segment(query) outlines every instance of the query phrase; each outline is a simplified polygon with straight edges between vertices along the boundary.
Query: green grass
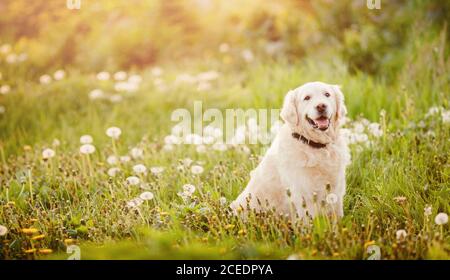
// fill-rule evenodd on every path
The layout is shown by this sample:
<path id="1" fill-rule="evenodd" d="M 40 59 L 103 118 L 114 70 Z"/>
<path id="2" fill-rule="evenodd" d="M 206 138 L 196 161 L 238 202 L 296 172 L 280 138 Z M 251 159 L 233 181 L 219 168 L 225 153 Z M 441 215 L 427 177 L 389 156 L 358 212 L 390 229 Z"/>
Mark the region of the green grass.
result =
<path id="1" fill-rule="evenodd" d="M 448 108 L 450 85 L 446 76 L 436 75 L 431 71 L 448 71 L 448 62 L 441 70 L 431 67 L 440 58 L 417 57 L 415 69 L 405 69 L 394 84 L 363 74 L 350 75 L 342 62 L 326 63 L 311 59 L 294 64 L 280 62 L 257 62 L 248 66 L 224 65 L 214 61 L 164 66 L 163 78 L 169 86 L 168 91 L 160 91 L 153 84 L 154 78 L 149 71 L 142 71 L 143 81 L 139 91 L 116 104 L 106 101 L 90 101 L 87 94 L 96 87 L 112 92 L 112 82 L 98 82 L 93 74 L 69 69 L 66 79 L 41 86 L 35 74 L 16 72 L 2 65 L 13 89 L 8 95 L 0 96 L 0 102 L 7 110 L 0 117 L 0 224 L 8 227 L 8 234 L 0 237 L 0 258 L 67 258 L 66 245 L 74 243 L 80 245 L 82 259 L 171 259 L 188 258 L 251 259 L 286 258 L 292 255 L 304 259 L 368 259 L 367 247 L 372 244 L 379 245 L 382 259 L 448 259 L 450 255 L 450 239 L 448 224 L 441 226 L 435 225 L 434 218 L 438 212 L 449 213 L 450 137 L 449 123 L 444 123 L 439 116 L 424 118 L 431 105 Z M 345 217 L 338 223 L 323 217 L 315 219 L 312 227 L 302 226 L 272 213 L 253 215 L 246 222 L 235 217 L 218 200 L 224 196 L 230 203 L 246 185 L 251 170 L 256 167 L 264 147 L 250 144 L 251 156 L 236 148 L 221 152 L 210 149 L 205 153 L 197 153 L 192 146 L 182 145 L 169 152 L 162 150 L 164 139 L 174 124 L 170 120 L 170 113 L 177 108 L 193 109 L 193 100 L 202 100 L 205 108 L 279 108 L 286 91 L 313 79 L 342 85 L 351 119 L 357 120 L 361 115 L 373 122 L 381 122 L 385 133 L 369 148 L 352 147 L 352 163 L 347 171 L 347 194 L 345 198 Z M 156 197 L 134 210 L 125 207 L 128 201 L 138 196 L 144 190 L 125 184 L 126 178 L 133 174 L 132 166 L 138 163 L 166 168 L 160 176 L 149 174 L 140 177 Z M 144 148 L 144 158 L 119 165 L 122 173 L 109 179 L 107 156 L 114 154 L 113 145 L 104 132 L 110 126 L 120 126 L 122 134 L 116 145 L 118 155 L 126 155 L 132 146 Z M 221 72 L 211 91 L 197 92 L 194 86 L 173 86 L 176 75 L 185 72 L 194 74 L 211 69 Z M 88 156 L 79 154 L 79 137 L 84 134 L 93 135 L 96 152 Z M 181 171 L 177 168 L 185 157 L 202 163 L 205 170 L 201 175 L 194 175 L 188 170 Z M 186 183 L 195 184 L 196 191 L 190 201 L 183 201 L 177 194 Z M 42 160 L 42 149 L 52 147 L 57 155 L 48 161 Z M 31 248 L 53 250 L 52 254 L 26 253 Z M 403 240 L 397 240 L 395 232 L 404 228 L 408 236 Z M 424 127 L 410 128 L 410 124 L 424 120 Z M 30 235 L 22 232 L 23 228 L 34 228 L 38 231 Z M 424 207 L 432 206 L 432 215 L 424 216 Z M 407 74 L 420 71 L 427 74 L 412 77 Z M 62 143 L 58 146 L 51 146 L 55 137 Z M 379 117 L 383 109 L 386 117 Z"/>

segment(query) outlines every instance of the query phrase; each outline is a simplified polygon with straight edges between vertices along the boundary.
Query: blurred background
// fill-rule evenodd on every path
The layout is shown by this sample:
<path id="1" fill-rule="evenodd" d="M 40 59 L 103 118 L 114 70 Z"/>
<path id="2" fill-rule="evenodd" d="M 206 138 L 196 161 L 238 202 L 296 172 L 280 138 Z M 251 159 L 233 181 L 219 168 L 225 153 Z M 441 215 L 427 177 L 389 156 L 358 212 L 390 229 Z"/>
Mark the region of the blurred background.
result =
<path id="1" fill-rule="evenodd" d="M 351 119 L 360 115 L 377 122 L 381 111 L 385 111 L 392 121 L 403 126 L 408 124 L 417 111 L 425 113 L 432 106 L 448 106 L 449 66 L 449 31 L 447 20 L 450 14 L 450 1 L 397 0 L 381 1 L 381 9 L 369 9 L 366 0 L 276 0 L 128 0 L 80 0 L 80 9 L 68 9 L 68 0 L 0 0 L 0 135 L 7 154 L 18 152 L 23 145 L 46 142 L 54 138 L 76 138 L 90 126 L 96 137 L 103 135 L 105 125 L 119 125 L 131 129 L 130 141 L 138 141 L 144 131 L 156 135 L 172 126 L 170 115 L 175 108 L 191 108 L 193 100 L 202 100 L 207 108 L 279 108 L 286 91 L 307 82 L 318 80 L 342 85 Z"/>
<path id="2" fill-rule="evenodd" d="M 172 0 L 168 1 L 156 0 L 81 0 L 80 9 L 67 9 L 66 0 L 1 0 L 0 5 L 0 42 L 10 44 L 14 54 L 27 53 L 28 64 L 37 72 L 71 66 L 82 71 L 121 70 L 139 69 L 169 61 L 208 59 L 218 56 L 225 64 L 242 62 L 241 60 L 281 59 L 296 63 L 307 56 L 340 57 L 352 73 L 360 71 L 378 76 L 384 71 L 400 71 L 417 40 L 430 40 L 444 30 L 447 42 L 449 37 L 445 21 L 450 16 L 450 1 L 395 0 L 381 1 L 381 10 L 367 8 L 366 0 L 280 0 L 276 1 L 260 0 Z"/>

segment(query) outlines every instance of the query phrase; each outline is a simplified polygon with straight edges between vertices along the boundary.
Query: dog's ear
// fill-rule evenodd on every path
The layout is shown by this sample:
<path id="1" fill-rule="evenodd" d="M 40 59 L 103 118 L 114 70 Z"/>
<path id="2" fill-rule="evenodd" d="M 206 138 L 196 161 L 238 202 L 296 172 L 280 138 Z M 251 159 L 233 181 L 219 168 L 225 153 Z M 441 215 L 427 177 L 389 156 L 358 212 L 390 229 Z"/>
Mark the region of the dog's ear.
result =
<path id="1" fill-rule="evenodd" d="M 336 120 L 338 123 L 342 123 L 343 122 L 345 117 L 347 114 L 347 109 L 344 102 L 344 96 L 341 90 L 339 85 L 332 85 L 333 92 L 335 93 L 336 103 Z"/>
<path id="2" fill-rule="evenodd" d="M 284 121 L 292 126 L 297 126 L 299 122 L 299 118 L 297 108 L 295 91 L 291 90 L 287 94 L 284 100 L 283 106 L 281 110 L 280 116 Z"/>

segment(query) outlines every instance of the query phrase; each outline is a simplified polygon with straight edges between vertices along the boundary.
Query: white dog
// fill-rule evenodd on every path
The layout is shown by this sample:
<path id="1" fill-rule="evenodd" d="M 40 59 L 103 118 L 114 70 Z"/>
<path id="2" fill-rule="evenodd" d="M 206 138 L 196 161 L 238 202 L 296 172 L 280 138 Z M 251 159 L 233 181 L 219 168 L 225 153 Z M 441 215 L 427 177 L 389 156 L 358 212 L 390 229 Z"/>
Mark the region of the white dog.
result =
<path id="1" fill-rule="evenodd" d="M 331 85 L 320 82 L 311 82 L 289 92 L 286 96 L 280 116 L 286 122 L 281 128 L 268 151 L 256 169 L 251 172 L 251 178 L 246 188 L 230 206 L 238 214 L 240 208 L 244 213 L 248 206 L 259 211 L 263 211 L 273 207 L 279 213 L 303 219 L 321 214 L 343 216 L 343 197 L 346 189 L 345 170 L 350 161 L 350 156 L 346 141 L 339 133 L 339 128 L 343 121 L 346 114 L 343 95 L 337 85 Z"/>

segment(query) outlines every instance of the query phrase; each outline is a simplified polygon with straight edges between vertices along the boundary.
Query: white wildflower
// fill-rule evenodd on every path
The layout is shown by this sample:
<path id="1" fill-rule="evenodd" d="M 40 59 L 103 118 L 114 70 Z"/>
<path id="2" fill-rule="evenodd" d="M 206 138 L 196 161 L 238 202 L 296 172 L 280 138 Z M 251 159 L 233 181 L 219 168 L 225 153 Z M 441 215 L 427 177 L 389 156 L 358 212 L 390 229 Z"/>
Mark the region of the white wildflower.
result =
<path id="1" fill-rule="evenodd" d="M 89 94 L 89 99 L 93 100 L 100 99 L 104 97 L 104 92 L 101 90 L 99 89 L 96 89 L 92 90 Z"/>
<path id="2" fill-rule="evenodd" d="M 203 173 L 204 169 L 202 166 L 198 165 L 193 165 L 191 168 L 191 172 L 195 175 L 197 175 Z"/>
<path id="3" fill-rule="evenodd" d="M 121 162 L 125 163 L 130 161 L 131 160 L 130 156 L 124 155 L 126 156 L 121 156 L 120 159 Z"/>
<path id="4" fill-rule="evenodd" d="M 144 201 L 140 198 L 135 198 L 127 202 L 127 207 L 132 208 L 136 208 L 140 206 L 143 202 Z"/>
<path id="5" fill-rule="evenodd" d="M 432 213 L 432 207 L 430 206 L 426 206 L 424 209 L 424 215 L 426 216 L 430 216 Z"/>
<path id="6" fill-rule="evenodd" d="M 158 77 L 162 75 L 163 71 L 160 67 L 153 67 L 151 70 L 151 74 L 156 77 Z"/>
<path id="7" fill-rule="evenodd" d="M 182 160 L 182 164 L 187 167 L 191 165 L 193 162 L 193 160 L 189 158 L 185 158 Z"/>
<path id="8" fill-rule="evenodd" d="M 141 193 L 139 197 L 143 200 L 145 201 L 148 200 L 152 200 L 154 198 L 154 194 L 151 192 L 148 191 Z"/>
<path id="9" fill-rule="evenodd" d="M 57 70 L 53 75 L 53 77 L 54 79 L 59 81 L 60 80 L 64 79 L 66 74 L 64 70 Z"/>
<path id="10" fill-rule="evenodd" d="M 138 159 L 143 158 L 144 153 L 143 149 L 138 148 L 136 147 L 135 147 L 131 149 L 130 153 L 132 158 L 134 159 Z"/>
<path id="11" fill-rule="evenodd" d="M 5 59 L 8 64 L 13 64 L 17 62 L 18 60 L 18 56 L 14 53 L 10 53 L 12 54 L 8 54 L 6 57 L 6 59 Z"/>
<path id="12" fill-rule="evenodd" d="M 134 74 L 135 75 L 131 75 L 128 79 L 128 82 L 134 84 L 140 84 L 142 81 L 142 77 L 140 75 Z"/>
<path id="13" fill-rule="evenodd" d="M 42 75 L 39 79 L 40 83 L 43 84 L 49 84 L 52 80 L 51 76 L 50 76 L 46 74 L 44 75 Z"/>
<path id="14" fill-rule="evenodd" d="M 114 139 L 118 139 L 121 134 L 122 133 L 120 128 L 116 127 L 111 127 L 106 130 L 106 134 L 107 136 L 112 138 Z"/>
<path id="15" fill-rule="evenodd" d="M 118 172 L 119 174 L 120 170 L 118 167 L 111 167 L 113 168 L 109 168 L 107 172 L 107 174 L 111 177 L 115 177 L 117 174 Z"/>
<path id="16" fill-rule="evenodd" d="M 11 89 L 12 88 L 8 85 L 2 85 L 0 88 L 0 94 L 5 95 L 9 93 Z"/>
<path id="17" fill-rule="evenodd" d="M 0 46 L 0 53 L 5 54 L 9 54 L 7 53 L 11 52 L 12 48 L 10 44 L 4 44 Z"/>
<path id="18" fill-rule="evenodd" d="M 115 73 L 114 74 L 114 79 L 118 81 L 122 81 L 126 79 L 127 77 L 127 73 L 123 71 L 119 71 Z"/>
<path id="19" fill-rule="evenodd" d="M 138 164 L 133 166 L 133 170 L 134 172 L 139 174 L 141 173 L 145 173 L 147 171 L 147 167 L 146 169 L 145 165 L 141 164 Z"/>
<path id="20" fill-rule="evenodd" d="M 85 144 L 81 146 L 80 149 L 79 149 L 82 154 L 91 154 L 95 152 L 95 147 L 91 144 Z"/>
<path id="21" fill-rule="evenodd" d="M 376 123 L 371 123 L 368 127 L 369 130 L 371 134 L 375 137 L 381 137 L 383 133 L 383 130 L 382 132 L 380 124 Z"/>
<path id="22" fill-rule="evenodd" d="M 126 178 L 126 182 L 129 186 L 130 185 L 134 186 L 139 184 L 140 183 L 140 179 L 138 177 L 134 176 L 130 176 Z"/>
<path id="23" fill-rule="evenodd" d="M 396 232 L 396 236 L 397 240 L 402 240 L 406 238 L 407 234 L 407 232 L 403 229 L 398 230 Z"/>
<path id="24" fill-rule="evenodd" d="M 84 135 L 80 137 L 80 143 L 83 144 L 91 144 L 93 141 L 93 139 L 91 135 Z"/>
<path id="25" fill-rule="evenodd" d="M 5 226 L 1 225 L 0 226 L 0 236 L 5 236 L 7 234 L 8 230 Z"/>
<path id="26" fill-rule="evenodd" d="M 60 146 L 61 142 L 57 139 L 55 139 L 57 138 L 53 139 L 52 146 L 56 147 Z"/>
<path id="27" fill-rule="evenodd" d="M 442 213 L 438 213 L 435 217 L 435 223 L 438 225 L 443 225 L 448 223 L 448 215 L 446 213 L 440 212 Z"/>
<path id="28" fill-rule="evenodd" d="M 47 148 L 43 150 L 42 155 L 43 159 L 49 159 L 54 157 L 56 153 L 55 152 L 55 151 L 49 148 Z"/>
<path id="29" fill-rule="evenodd" d="M 97 79 L 101 81 L 105 81 L 110 79 L 110 73 L 105 71 L 101 71 L 103 72 L 99 72 L 96 77 L 97 77 Z"/>
<path id="30" fill-rule="evenodd" d="M 157 175 L 161 174 L 164 170 L 164 168 L 162 167 L 152 167 L 151 166 L 150 171 L 153 175 Z"/>
<path id="31" fill-rule="evenodd" d="M 111 156 L 108 156 L 106 160 L 109 165 L 116 165 L 118 163 L 118 159 L 117 156 L 113 155 L 109 155 Z"/>
<path id="32" fill-rule="evenodd" d="M 441 115 L 442 119 L 443 122 L 446 123 L 450 123 L 450 110 L 446 110 L 448 111 L 442 111 Z"/>
<path id="33" fill-rule="evenodd" d="M 194 185 L 190 184 L 186 184 L 182 186 L 183 192 L 184 193 L 187 195 L 191 196 L 195 191 L 196 189 Z"/>
<path id="34" fill-rule="evenodd" d="M 246 49 L 242 51 L 241 55 L 243 59 L 247 62 L 252 62 L 254 60 L 254 56 L 252 51 L 250 49 Z"/>
<path id="35" fill-rule="evenodd" d="M 109 101 L 112 103 L 119 103 L 123 100 L 123 96 L 119 94 L 114 94 L 109 97 Z"/>

